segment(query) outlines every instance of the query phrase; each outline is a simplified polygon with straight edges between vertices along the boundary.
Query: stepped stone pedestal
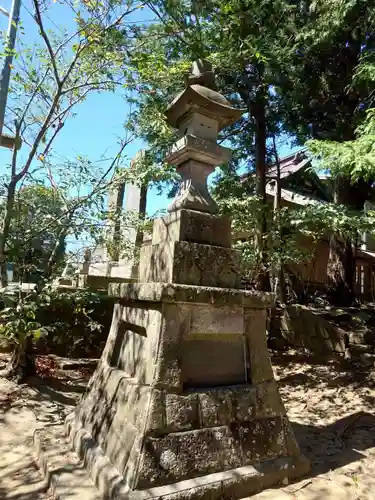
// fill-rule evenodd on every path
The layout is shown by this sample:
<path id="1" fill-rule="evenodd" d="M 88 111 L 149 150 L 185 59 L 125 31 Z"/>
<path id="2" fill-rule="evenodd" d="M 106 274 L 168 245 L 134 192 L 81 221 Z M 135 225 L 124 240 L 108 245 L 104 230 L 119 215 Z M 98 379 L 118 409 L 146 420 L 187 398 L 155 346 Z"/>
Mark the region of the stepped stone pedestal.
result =
<path id="1" fill-rule="evenodd" d="M 221 162 L 222 150 L 212 142 L 207 156 L 203 144 L 200 155 L 194 155 L 196 164 L 188 165 L 192 150 L 186 142 L 180 146 L 185 149 L 176 156 L 176 147 L 172 154 L 173 162 L 180 156 L 185 174 L 180 191 L 167 217 L 155 221 L 151 245 L 141 249 L 140 283 L 110 285 L 111 293 L 118 297 L 107 343 L 98 367 L 83 398 L 66 423 L 71 442 L 84 461 L 103 498 L 116 499 L 133 499 L 164 498 L 170 500 L 196 499 L 219 500 L 245 497 L 284 480 L 306 473 L 310 464 L 300 453 L 277 388 L 267 350 L 266 335 L 266 309 L 272 306 L 274 298 L 271 294 L 239 290 L 238 255 L 231 247 L 230 221 L 215 214 L 216 206 L 208 193 L 205 179 L 213 164 Z M 180 96 L 184 105 L 184 130 L 187 122 L 193 132 L 212 122 L 189 116 L 189 105 L 193 114 L 198 111 L 192 104 L 191 92 L 202 92 L 198 101 L 205 104 L 200 112 L 212 115 L 226 105 L 224 126 L 239 113 L 217 97 L 214 90 L 188 89 L 189 99 Z"/>

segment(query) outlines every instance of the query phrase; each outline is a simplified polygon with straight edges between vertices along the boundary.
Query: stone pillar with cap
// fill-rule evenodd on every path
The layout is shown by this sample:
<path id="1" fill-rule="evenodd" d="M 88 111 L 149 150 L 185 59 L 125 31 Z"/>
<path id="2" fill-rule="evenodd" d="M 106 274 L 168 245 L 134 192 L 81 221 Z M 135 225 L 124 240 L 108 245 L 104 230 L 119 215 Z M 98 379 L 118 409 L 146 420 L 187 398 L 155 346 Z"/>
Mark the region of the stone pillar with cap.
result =
<path id="1" fill-rule="evenodd" d="M 237 254 L 231 247 L 230 221 L 218 215 L 216 206 L 207 189 L 207 178 L 217 165 L 229 160 L 230 151 L 216 143 L 219 131 L 237 120 L 243 112 L 231 106 L 215 89 L 211 65 L 199 60 L 186 80 L 187 85 L 167 109 L 169 124 L 179 129 L 181 136 L 167 156 L 167 161 L 175 165 L 182 178 L 180 189 L 166 218 L 155 220 L 151 245 L 142 249 L 139 283 L 111 285 L 112 293 L 118 297 L 108 338 L 102 357 L 85 395 L 66 423 L 71 442 L 82 458 L 105 498 L 128 499 L 165 498 L 169 500 L 239 498 L 248 496 L 279 482 L 299 476 L 309 469 L 308 461 L 301 455 L 279 394 L 268 355 L 266 339 L 266 310 L 274 301 L 272 294 L 240 290 Z"/>
<path id="2" fill-rule="evenodd" d="M 234 123 L 241 117 L 243 110 L 231 107 L 228 101 L 214 89 L 214 80 L 211 66 L 202 60 L 193 64 L 192 74 L 188 76 L 186 89 L 178 95 L 168 108 L 166 113 L 169 124 L 179 130 L 180 139 L 174 144 L 165 159 L 176 168 L 181 177 L 180 190 L 169 208 L 169 216 L 155 221 L 152 240 L 152 246 L 146 247 L 140 265 L 140 282 L 170 282 L 182 284 L 238 288 L 239 278 L 236 252 L 231 249 L 231 227 L 229 218 L 217 216 L 217 207 L 208 190 L 207 179 L 216 166 L 228 162 L 231 156 L 231 150 L 217 144 L 218 133 L 224 128 Z"/>

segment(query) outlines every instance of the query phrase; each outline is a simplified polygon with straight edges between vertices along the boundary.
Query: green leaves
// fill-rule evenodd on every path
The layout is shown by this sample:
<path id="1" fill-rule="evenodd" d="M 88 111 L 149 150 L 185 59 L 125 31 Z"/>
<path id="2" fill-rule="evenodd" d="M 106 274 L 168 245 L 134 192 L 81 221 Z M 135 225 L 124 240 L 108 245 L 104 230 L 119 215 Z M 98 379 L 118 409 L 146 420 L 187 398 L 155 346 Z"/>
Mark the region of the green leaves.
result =
<path id="1" fill-rule="evenodd" d="M 335 233 L 339 234 L 343 237 L 356 240 L 365 232 L 375 233 L 375 212 L 364 214 L 351 210 L 345 206 L 328 203 L 319 203 L 293 208 L 285 207 L 279 210 L 276 220 L 271 206 L 264 207 L 259 199 L 246 195 L 239 198 L 233 197 L 219 200 L 220 209 L 223 214 L 230 215 L 232 219 L 232 231 L 235 238 L 235 246 L 241 253 L 243 265 L 243 271 L 245 275 L 253 275 L 262 264 L 258 250 L 255 244 L 257 231 L 257 223 L 260 214 L 266 210 L 268 232 L 264 237 L 268 245 L 267 261 L 268 271 L 275 272 L 281 265 L 287 265 L 303 263 L 311 259 L 317 242 L 330 234 Z M 307 238 L 308 244 L 304 244 L 304 238 Z"/>
<path id="2" fill-rule="evenodd" d="M 322 169 L 329 169 L 333 176 L 344 175 L 352 179 L 353 182 L 363 179 L 367 181 L 375 178 L 375 113 L 373 109 L 367 112 L 365 120 L 357 129 L 357 139 L 343 142 L 333 141 L 308 141 L 307 145 L 313 155 L 320 159 Z"/>

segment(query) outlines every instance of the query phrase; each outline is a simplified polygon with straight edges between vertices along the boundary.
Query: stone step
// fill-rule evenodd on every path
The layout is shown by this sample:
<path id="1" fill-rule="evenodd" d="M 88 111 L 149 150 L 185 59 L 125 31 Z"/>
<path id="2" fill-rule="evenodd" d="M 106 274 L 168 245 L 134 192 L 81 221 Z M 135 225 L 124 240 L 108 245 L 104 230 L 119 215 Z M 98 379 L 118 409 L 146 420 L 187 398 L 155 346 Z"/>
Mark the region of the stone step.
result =
<path id="1" fill-rule="evenodd" d="M 367 330 L 363 330 L 361 331 L 351 331 L 349 334 L 349 342 L 351 345 L 354 344 L 367 344 L 366 340 L 369 336 L 369 332 Z M 374 341 L 375 343 L 375 339 L 374 337 Z"/>
<path id="2" fill-rule="evenodd" d="M 65 371 L 74 370 L 85 368 L 94 370 L 98 366 L 99 359 L 91 358 L 69 358 L 54 356 L 54 359 L 60 369 Z"/>
<path id="3" fill-rule="evenodd" d="M 103 500 L 77 455 L 71 450 L 66 438 L 63 425 L 54 425 L 41 429 L 37 429 L 34 433 L 34 447 L 40 467 L 53 494 L 54 500 Z"/>
<path id="4" fill-rule="evenodd" d="M 349 346 L 350 352 L 354 354 L 366 353 L 370 354 L 373 353 L 373 347 L 370 345 L 362 343 L 357 343 Z"/>
<path id="5" fill-rule="evenodd" d="M 346 350 L 345 355 L 345 359 L 353 363 L 357 363 L 368 366 L 374 366 L 375 362 L 375 353 L 371 352 L 365 352 L 358 350 L 353 350 L 351 345 L 351 347 L 347 349 Z"/>

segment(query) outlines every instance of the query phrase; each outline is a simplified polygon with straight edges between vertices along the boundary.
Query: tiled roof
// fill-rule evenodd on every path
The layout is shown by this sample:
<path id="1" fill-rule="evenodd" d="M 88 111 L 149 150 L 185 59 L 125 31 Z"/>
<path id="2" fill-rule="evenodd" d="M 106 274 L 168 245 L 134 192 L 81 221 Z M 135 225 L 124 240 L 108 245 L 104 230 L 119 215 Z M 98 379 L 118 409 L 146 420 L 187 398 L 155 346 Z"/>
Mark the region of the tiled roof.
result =
<path id="1" fill-rule="evenodd" d="M 310 159 L 307 156 L 305 149 L 302 149 L 286 157 L 280 159 L 280 178 L 282 179 L 287 177 L 297 172 L 304 167 L 310 163 Z M 267 168 L 266 175 L 267 179 L 277 178 L 277 168 L 276 164 L 272 164 Z M 255 174 L 246 174 L 241 177 L 241 180 L 245 180 Z"/>
<path id="2" fill-rule="evenodd" d="M 294 204 L 303 206 L 311 204 L 324 203 L 324 201 L 315 198 L 310 196 L 293 191 L 282 188 L 281 191 L 281 198 L 286 201 Z M 266 193 L 269 195 L 274 197 L 276 193 L 276 186 L 269 183 L 266 186 Z"/>

